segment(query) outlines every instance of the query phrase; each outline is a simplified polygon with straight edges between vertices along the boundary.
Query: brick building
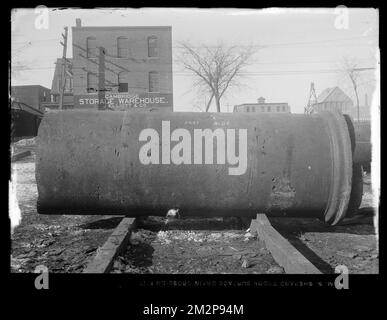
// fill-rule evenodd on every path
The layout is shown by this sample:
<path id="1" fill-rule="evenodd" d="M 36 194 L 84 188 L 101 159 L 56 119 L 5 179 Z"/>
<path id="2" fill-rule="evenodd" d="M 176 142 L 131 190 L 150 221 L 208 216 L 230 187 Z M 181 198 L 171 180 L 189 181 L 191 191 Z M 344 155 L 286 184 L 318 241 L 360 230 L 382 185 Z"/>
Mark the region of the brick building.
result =
<path id="1" fill-rule="evenodd" d="M 74 108 L 95 108 L 102 102 L 111 109 L 146 108 L 172 111 L 173 105 L 172 62 L 172 35 L 170 26 L 161 26 L 89 27 L 81 25 L 81 19 L 76 19 L 76 26 L 72 27 L 73 51 L 72 67 L 74 104 Z M 105 50 L 102 58 L 100 55 L 100 46 Z"/>
<path id="2" fill-rule="evenodd" d="M 286 103 L 267 103 L 265 102 L 265 98 L 261 97 L 258 99 L 258 103 L 247 103 L 239 105 L 234 106 L 234 112 L 244 112 L 265 113 L 290 113 L 290 106 Z"/>

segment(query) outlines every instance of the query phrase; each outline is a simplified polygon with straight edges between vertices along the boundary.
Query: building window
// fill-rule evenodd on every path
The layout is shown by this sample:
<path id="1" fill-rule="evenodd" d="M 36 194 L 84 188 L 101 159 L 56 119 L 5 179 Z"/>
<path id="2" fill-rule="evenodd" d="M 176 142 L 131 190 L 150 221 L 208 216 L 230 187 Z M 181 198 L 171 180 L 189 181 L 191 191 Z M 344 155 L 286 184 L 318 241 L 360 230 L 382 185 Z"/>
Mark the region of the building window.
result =
<path id="1" fill-rule="evenodd" d="M 286 111 L 285 106 L 282 106 L 282 111 L 285 112 Z"/>
<path id="2" fill-rule="evenodd" d="M 87 57 L 90 58 L 96 58 L 97 54 L 96 42 L 96 38 L 94 37 L 88 37 L 87 40 Z"/>
<path id="3" fill-rule="evenodd" d="M 128 72 L 120 72 L 118 76 L 118 92 L 128 92 Z"/>
<path id="4" fill-rule="evenodd" d="M 149 36 L 151 37 L 148 37 L 148 57 L 158 57 L 157 37 L 153 36 Z"/>
<path id="5" fill-rule="evenodd" d="M 128 57 L 128 39 L 124 37 L 119 37 L 117 40 L 117 54 L 119 58 L 124 58 Z"/>
<path id="6" fill-rule="evenodd" d="M 276 108 L 278 113 L 279 111 L 280 113 L 280 106 L 278 106 Z"/>
<path id="7" fill-rule="evenodd" d="M 268 112 L 271 112 L 271 106 L 268 106 L 267 109 Z"/>
<path id="8" fill-rule="evenodd" d="M 250 112 L 250 107 L 246 107 L 246 112 Z"/>
<path id="9" fill-rule="evenodd" d="M 98 86 L 98 80 L 97 75 L 92 73 L 88 73 L 87 76 L 87 92 L 97 92 Z"/>
<path id="10" fill-rule="evenodd" d="M 149 92 L 159 92 L 159 76 L 158 72 L 150 72 L 149 75 Z"/>
<path id="11" fill-rule="evenodd" d="M 261 106 L 261 112 L 265 112 L 265 107 L 263 106 Z"/>
<path id="12" fill-rule="evenodd" d="M 68 92 L 72 92 L 73 84 L 73 79 L 71 78 L 65 78 L 65 91 Z"/>

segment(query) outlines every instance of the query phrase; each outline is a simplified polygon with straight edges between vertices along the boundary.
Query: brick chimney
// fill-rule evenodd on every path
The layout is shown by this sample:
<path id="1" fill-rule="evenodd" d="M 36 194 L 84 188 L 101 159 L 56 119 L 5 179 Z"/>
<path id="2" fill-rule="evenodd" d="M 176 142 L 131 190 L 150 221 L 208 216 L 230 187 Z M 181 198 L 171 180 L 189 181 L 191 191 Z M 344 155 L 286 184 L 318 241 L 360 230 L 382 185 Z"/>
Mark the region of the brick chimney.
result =
<path id="1" fill-rule="evenodd" d="M 78 18 L 76 20 L 76 27 L 81 27 L 82 25 L 81 24 L 81 20 L 82 19 Z"/>

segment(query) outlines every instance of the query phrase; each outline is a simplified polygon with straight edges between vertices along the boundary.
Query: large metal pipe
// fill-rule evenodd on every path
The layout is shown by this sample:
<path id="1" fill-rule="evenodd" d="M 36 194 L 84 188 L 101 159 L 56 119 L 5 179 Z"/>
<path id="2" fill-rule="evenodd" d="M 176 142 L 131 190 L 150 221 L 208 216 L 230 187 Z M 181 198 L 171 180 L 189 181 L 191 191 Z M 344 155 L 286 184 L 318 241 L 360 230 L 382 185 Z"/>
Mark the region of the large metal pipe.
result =
<path id="1" fill-rule="evenodd" d="M 354 162 L 360 164 L 369 171 L 371 160 L 371 125 L 370 121 L 355 121 L 353 122 L 356 140 L 356 145 L 354 155 Z"/>
<path id="2" fill-rule="evenodd" d="M 37 140 L 36 175 L 38 190 L 38 212 L 46 214 L 123 214 L 131 216 L 150 215 L 164 215 L 169 208 L 178 207 L 183 215 L 209 216 L 214 215 L 253 215 L 260 211 L 270 215 L 318 217 L 333 225 L 345 217 L 350 199 L 352 178 L 352 163 L 351 140 L 345 118 L 340 113 L 324 112 L 312 115 L 291 114 L 163 113 L 142 113 L 99 111 L 63 111 L 46 114 L 40 126 Z"/>

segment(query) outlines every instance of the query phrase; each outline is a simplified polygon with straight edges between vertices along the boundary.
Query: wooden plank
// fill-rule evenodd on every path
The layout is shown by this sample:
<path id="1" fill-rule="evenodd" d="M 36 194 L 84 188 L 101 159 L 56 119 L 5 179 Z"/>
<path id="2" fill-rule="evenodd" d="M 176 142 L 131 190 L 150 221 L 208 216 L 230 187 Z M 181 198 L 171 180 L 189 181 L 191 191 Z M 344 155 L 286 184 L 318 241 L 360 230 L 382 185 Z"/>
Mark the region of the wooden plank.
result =
<path id="1" fill-rule="evenodd" d="M 121 251 L 121 250 L 125 248 L 128 243 L 130 238 L 131 232 L 135 225 L 135 218 L 130 218 L 126 217 L 122 219 L 122 220 L 102 247 L 98 251 L 94 258 L 87 266 L 82 273 L 108 273 L 111 269 L 113 265 L 114 260 Z"/>
<path id="2" fill-rule="evenodd" d="M 265 214 L 257 214 L 257 218 L 251 222 L 250 229 L 257 232 L 260 239 L 264 241 L 267 248 L 271 253 L 275 261 L 284 268 L 285 272 L 289 274 L 319 274 L 323 273 L 319 270 L 308 260 L 277 231 L 271 226 L 270 222 Z"/>
<path id="3" fill-rule="evenodd" d="M 29 150 L 25 151 L 23 151 L 16 154 L 12 155 L 11 160 L 12 162 L 17 161 L 30 155 L 31 155 L 31 151 Z"/>

